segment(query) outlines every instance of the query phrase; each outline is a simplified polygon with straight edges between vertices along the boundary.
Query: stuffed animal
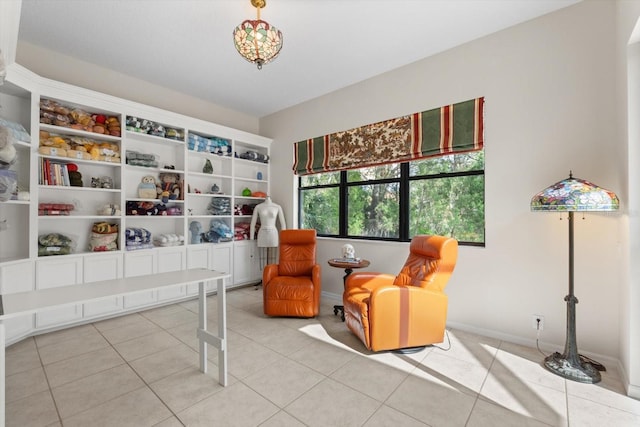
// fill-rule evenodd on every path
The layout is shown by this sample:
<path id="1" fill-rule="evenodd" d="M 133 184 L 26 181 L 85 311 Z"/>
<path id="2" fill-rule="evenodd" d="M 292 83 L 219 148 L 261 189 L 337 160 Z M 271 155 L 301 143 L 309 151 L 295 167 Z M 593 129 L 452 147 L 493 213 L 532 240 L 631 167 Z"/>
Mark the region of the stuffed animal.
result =
<path id="1" fill-rule="evenodd" d="M 166 203 L 170 200 L 175 200 L 180 199 L 181 194 L 180 175 L 175 173 L 160 173 L 159 178 L 160 181 L 157 185 L 157 198 L 162 200 L 163 203 Z"/>
<path id="2" fill-rule="evenodd" d="M 157 187 L 155 178 L 150 175 L 142 177 L 141 182 L 138 186 L 138 197 L 145 199 L 155 199 L 157 196 Z"/>
<path id="3" fill-rule="evenodd" d="M 7 127 L 0 125 L 0 169 L 6 169 L 14 163 L 17 157 L 17 153 L 13 143 L 14 138 Z"/>

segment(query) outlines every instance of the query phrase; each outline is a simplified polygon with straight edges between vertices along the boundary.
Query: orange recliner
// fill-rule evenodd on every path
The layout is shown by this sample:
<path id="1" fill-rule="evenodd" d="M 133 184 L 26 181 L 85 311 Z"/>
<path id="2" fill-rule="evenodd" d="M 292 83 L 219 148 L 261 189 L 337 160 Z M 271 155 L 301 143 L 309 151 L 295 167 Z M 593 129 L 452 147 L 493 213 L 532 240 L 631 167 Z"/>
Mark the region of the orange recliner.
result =
<path id="1" fill-rule="evenodd" d="M 454 269 L 457 260 L 458 242 L 451 237 L 418 235 L 413 238 L 410 244 L 410 253 L 398 276 L 371 272 L 360 272 L 349 275 L 346 280 L 343 301 L 346 325 L 355 335 L 359 337 L 369 350 L 376 351 L 419 347 L 443 341 L 447 314 L 448 298 L 443 291 Z"/>
<path id="2" fill-rule="evenodd" d="M 315 317 L 319 312 L 321 285 L 321 272 L 320 265 L 316 263 L 316 231 L 311 229 L 292 229 L 280 231 L 279 264 L 271 264 L 264 267 L 263 274 L 263 290 L 264 312 L 268 316 Z"/>

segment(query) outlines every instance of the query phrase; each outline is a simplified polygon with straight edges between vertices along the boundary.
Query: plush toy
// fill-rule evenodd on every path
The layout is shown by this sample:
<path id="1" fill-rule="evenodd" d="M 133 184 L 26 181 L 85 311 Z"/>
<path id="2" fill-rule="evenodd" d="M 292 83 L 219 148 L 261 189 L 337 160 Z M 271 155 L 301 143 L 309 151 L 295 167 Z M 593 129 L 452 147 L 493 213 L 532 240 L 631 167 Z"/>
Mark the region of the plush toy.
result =
<path id="1" fill-rule="evenodd" d="M 17 155 L 16 150 L 13 144 L 14 137 L 10 132 L 8 128 L 0 125 L 0 169 L 4 169 L 8 168 L 15 162 Z"/>
<path id="2" fill-rule="evenodd" d="M 142 177 L 141 182 L 138 186 L 138 197 L 145 199 L 155 199 L 157 196 L 157 187 L 155 178 L 150 175 Z"/>
<path id="3" fill-rule="evenodd" d="M 162 200 L 163 203 L 166 203 L 170 200 L 175 200 L 180 199 L 181 194 L 180 175 L 175 173 L 160 173 L 159 178 L 160 181 L 157 185 L 157 198 Z"/>

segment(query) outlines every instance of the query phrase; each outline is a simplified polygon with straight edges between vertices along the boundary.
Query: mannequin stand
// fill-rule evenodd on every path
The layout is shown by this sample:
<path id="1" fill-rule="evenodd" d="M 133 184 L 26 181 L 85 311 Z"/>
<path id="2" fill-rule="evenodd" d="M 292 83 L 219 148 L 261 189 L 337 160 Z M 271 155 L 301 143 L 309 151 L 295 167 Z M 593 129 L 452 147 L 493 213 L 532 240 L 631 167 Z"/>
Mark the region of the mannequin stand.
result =
<path id="1" fill-rule="evenodd" d="M 273 264 L 277 263 L 277 247 L 259 247 L 260 269 L 261 273 L 264 269 L 267 264 Z M 256 284 L 254 289 L 257 290 L 260 285 L 262 285 L 262 280 Z"/>

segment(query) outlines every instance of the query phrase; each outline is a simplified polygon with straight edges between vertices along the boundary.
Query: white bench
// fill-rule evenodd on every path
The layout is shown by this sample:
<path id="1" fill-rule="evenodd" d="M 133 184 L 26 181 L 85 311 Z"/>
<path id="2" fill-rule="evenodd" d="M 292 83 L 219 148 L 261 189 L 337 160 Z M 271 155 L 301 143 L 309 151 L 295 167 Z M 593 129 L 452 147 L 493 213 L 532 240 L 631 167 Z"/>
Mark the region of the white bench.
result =
<path id="1" fill-rule="evenodd" d="M 229 278 L 230 274 L 204 269 L 192 269 L 95 282 L 5 295 L 0 296 L 0 427 L 5 427 L 5 331 L 4 320 L 15 316 L 32 313 L 47 308 L 80 303 L 111 296 L 119 296 L 171 286 L 185 285 L 195 283 L 199 283 L 199 326 L 196 331 L 199 342 L 199 354 L 200 370 L 205 374 L 207 370 L 207 343 L 218 349 L 219 383 L 223 386 L 227 386 L 226 302 L 224 279 Z M 218 336 L 207 331 L 206 281 L 217 280 L 218 328 Z"/>

